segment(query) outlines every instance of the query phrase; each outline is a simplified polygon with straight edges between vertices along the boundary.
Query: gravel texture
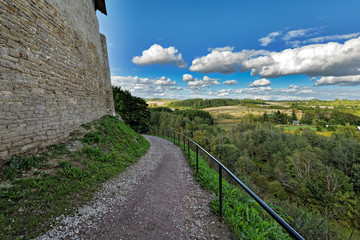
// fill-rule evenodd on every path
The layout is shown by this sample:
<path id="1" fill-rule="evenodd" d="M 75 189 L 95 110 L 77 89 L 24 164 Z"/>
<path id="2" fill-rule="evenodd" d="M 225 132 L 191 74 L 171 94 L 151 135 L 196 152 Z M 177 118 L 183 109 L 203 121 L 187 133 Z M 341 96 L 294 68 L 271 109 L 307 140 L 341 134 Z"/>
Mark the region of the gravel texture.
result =
<path id="1" fill-rule="evenodd" d="M 158 239 L 231 239 L 231 234 L 229 230 L 219 217 L 211 213 L 209 209 L 209 203 L 213 196 L 201 188 L 199 184 L 193 180 L 193 171 L 189 166 L 180 149 L 171 142 L 158 137 L 150 136 L 145 136 L 151 145 L 147 154 L 117 177 L 104 183 L 102 189 L 96 193 L 95 198 L 87 205 L 79 209 L 77 214 L 73 216 L 61 216 L 57 219 L 59 224 L 37 239 Z"/>

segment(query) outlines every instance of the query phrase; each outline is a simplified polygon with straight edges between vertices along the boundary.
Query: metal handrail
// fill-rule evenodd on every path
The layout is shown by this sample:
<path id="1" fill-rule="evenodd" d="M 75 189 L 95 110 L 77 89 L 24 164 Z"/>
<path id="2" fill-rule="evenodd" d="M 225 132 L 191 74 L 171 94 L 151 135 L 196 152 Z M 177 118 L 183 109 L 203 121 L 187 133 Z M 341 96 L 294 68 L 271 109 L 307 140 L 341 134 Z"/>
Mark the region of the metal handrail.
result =
<path id="1" fill-rule="evenodd" d="M 261 199 L 249 188 L 241 181 L 225 166 L 218 160 L 214 157 L 198 144 L 194 141 L 185 135 L 181 133 L 170 130 L 165 130 L 168 138 L 172 137 L 175 143 L 176 134 L 178 134 L 178 142 L 180 143 L 181 135 L 183 138 L 184 150 L 186 150 L 186 145 L 185 138 L 187 141 L 188 149 L 187 147 L 188 158 L 190 158 L 190 141 L 196 146 L 196 172 L 198 173 L 199 170 L 198 165 L 198 148 L 202 151 L 214 161 L 218 164 L 219 168 L 219 198 L 220 208 L 219 213 L 222 218 L 222 169 L 226 172 L 260 205 L 265 211 L 269 213 L 271 217 L 277 221 L 289 234 L 293 238 L 299 240 L 304 240 L 304 238 L 298 233 L 286 222 Z M 165 137 L 164 130 L 161 130 L 162 135 L 158 128 L 158 135 Z M 170 132 L 173 133 L 173 136 L 170 136 Z"/>

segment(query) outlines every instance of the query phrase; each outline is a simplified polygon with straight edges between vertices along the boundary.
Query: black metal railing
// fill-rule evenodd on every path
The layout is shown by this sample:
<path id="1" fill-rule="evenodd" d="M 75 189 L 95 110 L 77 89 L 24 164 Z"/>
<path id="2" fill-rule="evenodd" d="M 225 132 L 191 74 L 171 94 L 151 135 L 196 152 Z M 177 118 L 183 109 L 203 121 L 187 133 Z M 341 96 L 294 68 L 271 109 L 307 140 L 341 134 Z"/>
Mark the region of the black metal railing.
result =
<path id="1" fill-rule="evenodd" d="M 219 213 L 222 218 L 222 201 L 223 197 L 222 184 L 222 172 L 224 171 L 236 182 L 265 210 L 274 219 L 288 232 L 291 237 L 295 239 L 304 240 L 304 238 L 298 233 L 286 222 L 261 199 L 249 188 L 241 181 L 229 170 L 223 164 L 204 149 L 194 141 L 188 137 L 181 133 L 170 130 L 162 130 L 158 129 L 154 131 L 156 135 L 163 137 L 167 137 L 168 139 L 172 139 L 175 144 L 177 139 L 180 145 L 181 141 L 181 136 L 183 141 L 184 151 L 186 150 L 186 144 L 187 146 L 187 156 L 190 160 L 190 142 L 195 146 L 196 158 L 195 157 L 196 163 L 196 173 L 200 172 L 199 171 L 199 167 L 198 163 L 199 159 L 199 149 L 211 159 L 218 164 L 219 182 Z M 187 144 L 185 143 L 187 139 Z"/>

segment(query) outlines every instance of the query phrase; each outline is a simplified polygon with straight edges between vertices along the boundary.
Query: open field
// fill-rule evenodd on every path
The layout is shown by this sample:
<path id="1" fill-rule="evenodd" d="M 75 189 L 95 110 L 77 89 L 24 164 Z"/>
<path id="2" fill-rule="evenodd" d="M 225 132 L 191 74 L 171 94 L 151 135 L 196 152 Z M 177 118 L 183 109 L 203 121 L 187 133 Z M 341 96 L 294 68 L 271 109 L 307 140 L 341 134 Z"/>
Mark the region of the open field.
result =
<path id="1" fill-rule="evenodd" d="M 263 115 L 265 111 L 267 114 L 271 114 L 272 112 L 279 111 L 286 114 L 291 115 L 293 109 L 270 109 L 268 105 L 261 105 L 261 108 L 250 107 L 237 105 L 235 106 L 225 106 L 209 108 L 202 109 L 211 113 L 215 120 L 215 124 L 219 127 L 224 129 L 229 130 L 234 126 L 242 122 L 242 118 L 249 114 L 254 114 L 252 115 L 258 116 Z M 282 127 L 286 132 L 293 133 L 307 129 L 315 131 L 317 130 L 315 126 L 309 125 L 275 125 L 278 127 Z M 280 102 L 281 103 L 275 102 L 270 102 L 272 106 L 289 107 L 286 103 Z M 323 132 L 317 131 L 317 134 L 329 137 L 333 132 L 321 131 Z M 302 115 L 302 111 L 296 110 L 296 114 L 298 119 L 300 119 Z"/>
<path id="2" fill-rule="evenodd" d="M 285 113 L 289 115 L 292 113 L 292 109 L 273 109 L 268 107 L 268 105 L 259 105 L 259 107 L 250 107 L 238 105 L 234 105 L 236 106 L 225 106 L 208 108 L 202 109 L 209 112 L 215 117 L 219 115 L 229 115 L 233 117 L 242 117 L 248 114 L 261 115 L 263 115 L 265 111 L 268 115 L 269 114 L 278 110 L 283 113 Z M 302 114 L 301 111 L 295 111 L 299 118 Z"/>
<path id="3" fill-rule="evenodd" d="M 152 98 L 150 99 L 146 99 L 147 104 L 151 107 L 166 107 L 166 104 L 169 102 L 179 101 L 175 99 L 166 99 L 156 98 Z"/>

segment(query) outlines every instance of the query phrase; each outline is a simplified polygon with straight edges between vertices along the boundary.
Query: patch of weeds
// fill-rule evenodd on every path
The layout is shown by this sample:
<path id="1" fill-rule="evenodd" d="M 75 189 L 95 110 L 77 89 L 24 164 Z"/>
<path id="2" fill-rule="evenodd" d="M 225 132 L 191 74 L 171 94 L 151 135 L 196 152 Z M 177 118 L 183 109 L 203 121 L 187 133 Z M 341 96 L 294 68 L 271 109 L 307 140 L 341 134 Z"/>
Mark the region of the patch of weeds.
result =
<path id="1" fill-rule="evenodd" d="M 91 128 L 91 124 L 89 123 L 85 123 L 87 124 L 82 124 L 81 127 L 88 130 Z"/>
<path id="2" fill-rule="evenodd" d="M 73 153 L 68 152 L 65 144 L 61 144 L 50 147 L 46 152 L 40 155 L 26 158 L 14 158 L 9 160 L 8 167 L 3 171 L 2 175 L 10 179 L 18 179 L 11 182 L 11 187 L 0 188 L 0 239 L 27 239 L 34 238 L 49 229 L 51 225 L 55 224 L 54 219 L 62 214 L 73 214 L 77 208 L 90 199 L 103 182 L 115 176 L 146 153 L 149 144 L 146 139 L 136 133 L 121 121 L 114 117 L 106 116 L 91 124 L 85 124 L 84 128 L 92 129 L 95 124 L 97 131 L 83 137 L 83 150 Z M 21 177 L 21 172 L 34 167 L 39 167 L 30 178 Z M 48 164 L 42 160 L 54 158 L 63 160 L 55 164 Z M 47 172 L 40 171 L 46 166 Z M 49 169 L 51 174 L 47 173 Z"/>
<path id="3" fill-rule="evenodd" d="M 102 132 L 98 130 L 98 131 L 86 133 L 82 140 L 83 143 L 90 144 L 99 143 L 101 140 L 103 136 L 103 133 Z"/>
<path id="4" fill-rule="evenodd" d="M 50 147 L 49 148 L 48 155 L 49 153 L 50 157 L 54 157 L 56 156 L 65 154 L 69 152 L 67 148 L 66 144 L 56 144 L 58 145 L 54 145 Z"/>
<path id="5" fill-rule="evenodd" d="M 7 166 L 2 172 L 2 176 L 4 179 L 8 179 L 12 180 L 16 178 L 20 173 L 24 171 L 29 170 L 34 167 L 39 167 L 40 163 L 41 163 L 47 159 L 44 155 L 32 155 L 30 156 L 25 156 L 15 157 L 17 156 L 12 157 L 7 160 Z"/>
<path id="6" fill-rule="evenodd" d="M 62 161 L 58 163 L 58 167 L 63 168 L 65 168 L 70 167 L 71 163 L 68 161 Z"/>

